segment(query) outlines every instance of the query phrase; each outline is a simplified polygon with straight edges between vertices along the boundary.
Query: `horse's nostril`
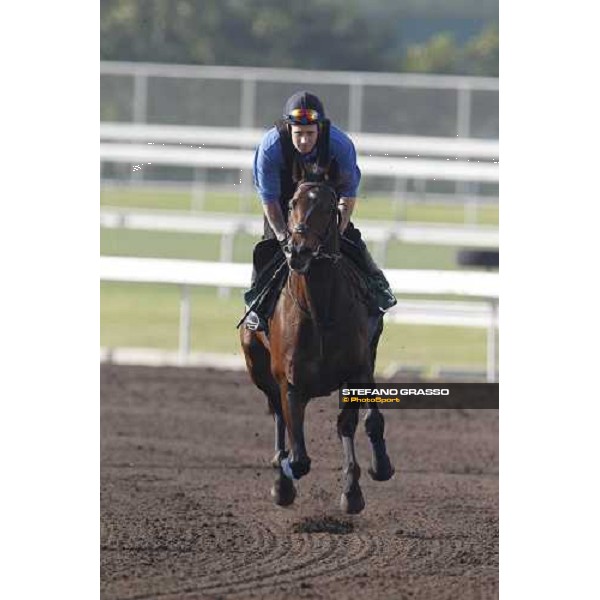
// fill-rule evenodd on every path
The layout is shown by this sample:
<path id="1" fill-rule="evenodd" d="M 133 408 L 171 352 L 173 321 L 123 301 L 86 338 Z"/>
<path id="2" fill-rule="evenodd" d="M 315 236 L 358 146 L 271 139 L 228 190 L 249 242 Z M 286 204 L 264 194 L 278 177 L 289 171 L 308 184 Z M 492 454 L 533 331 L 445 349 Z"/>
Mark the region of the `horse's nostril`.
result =
<path id="1" fill-rule="evenodd" d="M 301 234 L 301 235 L 306 233 L 307 229 L 307 228 L 306 224 L 302 223 L 300 223 L 296 225 L 293 230 L 295 234 L 296 233 Z"/>
<path id="2" fill-rule="evenodd" d="M 291 250 L 292 255 L 297 256 L 301 256 L 310 253 L 310 249 L 303 243 L 299 243 L 301 244 L 296 244 L 292 245 Z"/>
<path id="3" fill-rule="evenodd" d="M 296 251 L 292 253 L 296 258 L 304 259 L 308 257 L 312 254 L 312 252 L 309 247 L 303 246 L 301 247 L 296 249 Z"/>

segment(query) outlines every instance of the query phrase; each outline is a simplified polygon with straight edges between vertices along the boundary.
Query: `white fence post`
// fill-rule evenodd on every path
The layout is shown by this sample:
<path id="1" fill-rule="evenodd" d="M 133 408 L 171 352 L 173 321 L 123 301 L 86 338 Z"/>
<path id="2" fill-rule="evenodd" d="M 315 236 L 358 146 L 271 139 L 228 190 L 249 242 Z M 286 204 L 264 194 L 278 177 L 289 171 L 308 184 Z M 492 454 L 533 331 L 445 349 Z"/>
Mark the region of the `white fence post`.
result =
<path id="1" fill-rule="evenodd" d="M 497 361 L 497 338 L 496 333 L 498 321 L 498 303 L 495 299 L 490 301 L 491 312 L 490 319 L 490 323 L 488 328 L 487 341 L 487 379 L 488 383 L 493 383 L 497 381 L 497 371 L 496 367 Z"/>
<path id="2" fill-rule="evenodd" d="M 191 345 L 191 307 L 189 286 L 185 284 L 181 285 L 180 308 L 180 319 L 179 342 L 179 358 L 181 366 L 186 364 L 190 353 Z"/>
<path id="3" fill-rule="evenodd" d="M 134 75 L 134 89 L 132 113 L 133 113 L 133 121 L 136 123 L 145 123 L 147 119 L 147 77 L 144 73 L 136 72 Z M 140 182 L 143 178 L 143 171 L 141 170 L 132 170 L 131 175 L 131 182 Z"/>
<path id="4" fill-rule="evenodd" d="M 463 82 L 457 90 L 458 97 L 457 100 L 457 135 L 461 138 L 470 138 L 471 122 L 471 89 Z"/>
<path id="5" fill-rule="evenodd" d="M 137 71 L 134 76 L 134 87 L 133 110 L 133 121 L 136 123 L 145 123 L 147 120 L 147 76 Z"/>
<path id="6" fill-rule="evenodd" d="M 204 207 L 204 203 L 206 192 L 206 171 L 204 167 L 194 167 L 194 179 L 192 184 L 191 197 L 191 211 L 202 211 Z"/>
<path id="7" fill-rule="evenodd" d="M 363 86 L 361 82 L 357 80 L 349 85 L 349 112 L 348 116 L 349 130 L 356 133 L 361 131 L 362 123 L 363 93 Z"/>
<path id="8" fill-rule="evenodd" d="M 394 220 L 399 221 L 407 221 L 407 203 L 406 199 L 407 195 L 408 183 L 405 178 L 397 177 L 396 176 L 394 188 Z"/>
<path id="9" fill-rule="evenodd" d="M 256 79 L 247 76 L 242 79 L 242 86 L 240 114 L 240 126 L 243 128 L 250 128 L 254 127 L 254 122 L 256 99 Z"/>
<path id="10" fill-rule="evenodd" d="M 232 232 L 222 233 L 220 248 L 220 261 L 228 263 L 233 261 L 234 244 L 236 232 Z M 231 288 L 227 287 L 220 287 L 218 290 L 218 298 L 229 298 L 230 296 Z"/>
<path id="11" fill-rule="evenodd" d="M 377 263 L 380 268 L 384 268 L 387 256 L 387 251 L 390 241 L 390 236 L 386 236 L 375 244 L 375 254 Z"/>
<path id="12" fill-rule="evenodd" d="M 252 195 L 252 185 L 253 181 L 251 169 L 242 169 L 241 172 L 239 187 L 239 205 L 241 214 L 250 212 Z"/>

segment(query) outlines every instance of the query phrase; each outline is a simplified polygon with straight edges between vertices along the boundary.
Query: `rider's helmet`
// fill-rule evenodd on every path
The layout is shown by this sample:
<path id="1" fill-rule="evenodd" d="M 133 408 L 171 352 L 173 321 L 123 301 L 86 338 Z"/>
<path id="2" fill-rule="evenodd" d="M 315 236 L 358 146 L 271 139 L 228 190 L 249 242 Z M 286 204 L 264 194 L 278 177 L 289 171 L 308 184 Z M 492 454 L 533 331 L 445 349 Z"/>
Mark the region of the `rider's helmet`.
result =
<path id="1" fill-rule="evenodd" d="M 325 114 L 322 102 L 316 95 L 306 91 L 295 92 L 286 102 L 283 117 L 285 122 L 289 125 L 300 125 L 321 124 L 325 119 Z"/>

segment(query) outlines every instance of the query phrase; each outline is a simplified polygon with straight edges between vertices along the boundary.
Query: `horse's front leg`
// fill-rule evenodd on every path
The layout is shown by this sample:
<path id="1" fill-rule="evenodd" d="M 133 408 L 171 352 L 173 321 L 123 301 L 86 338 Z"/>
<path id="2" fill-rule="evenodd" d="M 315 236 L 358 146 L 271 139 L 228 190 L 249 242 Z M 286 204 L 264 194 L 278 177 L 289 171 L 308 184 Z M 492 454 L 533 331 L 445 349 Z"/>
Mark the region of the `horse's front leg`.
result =
<path id="1" fill-rule="evenodd" d="M 365 418 L 365 430 L 370 441 L 372 450 L 371 465 L 368 470 L 370 476 L 376 481 L 388 481 L 393 475 L 395 470 L 391 463 L 387 453 L 384 435 L 384 429 L 385 425 L 383 416 L 380 411 L 376 403 L 369 403 L 367 412 Z"/>
<path id="2" fill-rule="evenodd" d="M 280 414 L 275 413 L 276 454 L 273 460 L 273 466 L 277 468 L 277 472 L 273 486 L 271 490 L 271 495 L 275 504 L 281 506 L 289 506 L 294 502 L 296 495 L 296 491 L 291 477 L 286 476 L 284 472 L 284 467 L 289 461 L 289 454 L 285 447 L 285 421 L 282 409 L 287 403 L 281 402 L 281 398 L 285 398 L 287 394 L 287 385 L 285 384 L 280 387 L 280 394 L 277 396 L 280 401 L 278 406 Z"/>
<path id="3" fill-rule="evenodd" d="M 365 502 L 359 483 L 361 471 L 356 458 L 354 443 L 354 437 L 358 422 L 358 407 L 354 408 L 344 407 L 338 416 L 337 428 L 339 437 L 342 443 L 343 453 L 343 488 L 340 505 L 343 511 L 349 514 L 357 514 L 361 512 L 365 506 Z"/>
<path id="4" fill-rule="evenodd" d="M 281 463 L 284 474 L 291 479 L 299 479 L 310 471 L 311 461 L 306 450 L 304 435 L 304 422 L 305 410 L 308 398 L 302 395 L 294 385 L 288 382 L 286 386 L 286 390 L 285 399 L 283 399 L 283 411 L 290 443 L 291 454 L 286 458 Z"/>
<path id="5" fill-rule="evenodd" d="M 275 434 L 275 454 L 272 460 L 272 466 L 276 468 L 280 467 L 282 461 L 288 456 L 288 452 L 285 447 L 285 423 L 281 409 L 279 405 L 279 411 L 274 412 Z"/>
<path id="6" fill-rule="evenodd" d="M 281 461 L 288 456 L 288 452 L 285 446 L 286 437 L 285 424 L 283 413 L 279 386 L 276 386 L 275 391 L 269 395 L 269 402 L 273 414 L 275 429 L 275 454 L 271 462 L 272 466 L 278 469 L 281 465 Z"/>

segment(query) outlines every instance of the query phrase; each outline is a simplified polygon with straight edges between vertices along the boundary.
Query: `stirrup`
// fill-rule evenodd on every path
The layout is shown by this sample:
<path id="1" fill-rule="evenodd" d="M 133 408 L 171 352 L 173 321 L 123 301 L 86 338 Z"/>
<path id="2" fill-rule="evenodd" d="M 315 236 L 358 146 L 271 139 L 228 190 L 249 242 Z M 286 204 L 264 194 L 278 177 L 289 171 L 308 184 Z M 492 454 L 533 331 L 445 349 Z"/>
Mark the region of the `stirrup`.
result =
<path id="1" fill-rule="evenodd" d="M 248 312 L 248 314 L 244 322 L 246 329 L 253 331 L 266 331 L 266 324 L 263 320 L 255 311 Z"/>
<path id="2" fill-rule="evenodd" d="M 380 312 L 384 313 L 391 308 L 397 304 L 397 300 L 393 293 L 388 286 L 387 289 L 382 291 L 383 293 L 379 296 Z"/>
<path id="3" fill-rule="evenodd" d="M 382 271 L 378 270 L 377 272 L 372 274 L 371 279 L 377 289 L 375 293 L 378 306 L 382 314 L 397 304 L 397 300 L 386 278 Z"/>

